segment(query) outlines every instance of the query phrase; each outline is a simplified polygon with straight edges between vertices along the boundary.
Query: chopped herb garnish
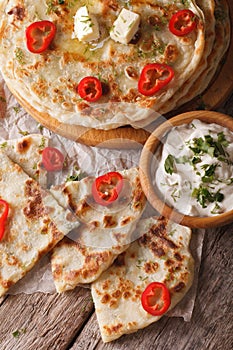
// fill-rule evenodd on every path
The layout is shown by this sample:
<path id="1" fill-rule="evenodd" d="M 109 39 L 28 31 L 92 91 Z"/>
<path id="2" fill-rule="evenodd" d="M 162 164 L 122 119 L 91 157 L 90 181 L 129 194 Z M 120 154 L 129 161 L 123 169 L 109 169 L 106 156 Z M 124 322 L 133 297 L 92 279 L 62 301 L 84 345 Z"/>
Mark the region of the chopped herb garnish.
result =
<path id="1" fill-rule="evenodd" d="M 171 196 L 173 198 L 174 202 L 176 202 L 178 198 L 179 199 L 181 196 L 181 191 L 180 191 L 176 188 L 172 191 Z"/>
<path id="2" fill-rule="evenodd" d="M 26 329 L 24 328 L 22 329 L 16 330 L 13 332 L 12 333 L 13 337 L 18 338 L 21 334 L 25 334 L 26 333 Z"/>
<path id="3" fill-rule="evenodd" d="M 15 57 L 18 62 L 22 65 L 26 64 L 25 63 L 25 59 L 24 59 L 25 57 L 23 52 L 22 49 L 21 49 L 17 47 L 14 52 L 15 53 Z"/>
<path id="4" fill-rule="evenodd" d="M 40 145 L 39 146 L 40 149 L 43 149 L 45 146 L 45 137 L 42 136 Z"/>
<path id="5" fill-rule="evenodd" d="M 205 170 L 205 173 L 203 177 L 202 175 L 202 181 L 205 183 L 209 182 L 210 184 L 215 178 L 215 172 L 216 168 L 220 165 L 217 163 L 213 163 L 215 164 L 207 165 L 209 164 L 204 164 L 201 168 Z"/>
<path id="6" fill-rule="evenodd" d="M 71 175 L 66 178 L 66 182 L 73 181 L 80 181 L 80 174 L 76 174 L 78 175 Z"/>
<path id="7" fill-rule="evenodd" d="M 211 211 L 212 214 L 219 214 L 223 212 L 223 209 L 218 205 L 220 204 L 216 203 L 215 206 Z"/>
<path id="8" fill-rule="evenodd" d="M 44 126 L 40 124 L 39 123 L 37 127 L 40 132 L 42 132 L 44 128 Z"/>
<path id="9" fill-rule="evenodd" d="M 20 111 L 21 107 L 19 106 L 14 106 L 13 109 L 17 115 Z"/>
<path id="10" fill-rule="evenodd" d="M 201 158 L 199 157 L 193 157 L 192 162 L 191 160 L 192 165 L 193 165 L 197 164 L 201 162 Z"/>
<path id="11" fill-rule="evenodd" d="M 57 11 L 57 7 L 54 2 L 53 0 L 49 0 L 48 2 L 47 0 L 47 7 L 46 14 L 52 14 L 50 13 L 55 12 Z"/>
<path id="12" fill-rule="evenodd" d="M 15 331 L 11 334 L 15 337 L 19 337 L 20 333 L 20 331 L 18 330 Z"/>
<path id="13" fill-rule="evenodd" d="M 181 0 L 181 2 L 185 7 L 189 7 L 190 5 L 190 4 L 189 0 Z"/>
<path id="14" fill-rule="evenodd" d="M 0 143 L 0 148 L 2 149 L 7 147 L 7 141 L 3 142 L 1 145 Z"/>
<path id="15" fill-rule="evenodd" d="M 168 174 L 172 175 L 174 171 L 174 167 L 175 157 L 170 154 L 169 154 L 166 159 L 164 165 L 165 170 Z"/>
<path id="16" fill-rule="evenodd" d="M 221 132 L 217 134 L 218 138 L 218 142 L 224 147 L 228 147 L 229 146 L 229 142 L 227 141 L 225 136 L 223 132 Z"/>
<path id="17" fill-rule="evenodd" d="M 88 176 L 87 175 L 85 172 L 81 172 L 81 171 L 76 165 L 74 168 L 75 171 L 74 174 L 67 176 L 66 181 L 66 182 L 73 181 L 79 181 L 84 178 Z"/>
<path id="18" fill-rule="evenodd" d="M 18 127 L 17 126 L 19 134 L 24 135 L 22 136 L 26 136 L 30 134 L 29 133 L 28 131 L 24 131 L 22 130 Z"/>
<path id="19" fill-rule="evenodd" d="M 144 281 L 148 279 L 148 276 L 145 277 L 139 276 L 139 279 L 142 281 Z"/>
<path id="20" fill-rule="evenodd" d="M 188 157 L 184 155 L 185 156 L 178 157 L 180 158 L 175 158 L 175 162 L 178 164 L 184 164 L 189 163 L 189 158 Z"/>
<path id="21" fill-rule="evenodd" d="M 173 236 L 174 234 L 174 233 L 178 230 L 175 229 L 171 230 L 168 234 L 168 235 Z"/>
<path id="22" fill-rule="evenodd" d="M 201 138 L 195 138 L 193 139 L 193 143 L 189 147 L 193 152 L 195 156 L 200 156 L 204 154 L 208 154 L 212 157 L 214 157 L 218 158 L 220 156 L 224 156 L 224 158 L 227 154 L 228 153 L 224 150 L 229 144 L 225 138 L 225 136 L 223 133 L 219 133 L 218 135 L 218 139 L 216 142 L 211 135 L 205 135 L 204 138 L 200 137 Z"/>
<path id="23" fill-rule="evenodd" d="M 222 202 L 224 198 L 224 196 L 220 191 L 220 190 L 215 193 L 211 193 L 208 189 L 209 188 L 203 187 L 201 184 L 199 188 L 195 188 L 192 193 L 192 197 L 196 198 L 198 203 L 203 207 L 201 208 L 206 208 L 209 203 L 220 202 Z"/>

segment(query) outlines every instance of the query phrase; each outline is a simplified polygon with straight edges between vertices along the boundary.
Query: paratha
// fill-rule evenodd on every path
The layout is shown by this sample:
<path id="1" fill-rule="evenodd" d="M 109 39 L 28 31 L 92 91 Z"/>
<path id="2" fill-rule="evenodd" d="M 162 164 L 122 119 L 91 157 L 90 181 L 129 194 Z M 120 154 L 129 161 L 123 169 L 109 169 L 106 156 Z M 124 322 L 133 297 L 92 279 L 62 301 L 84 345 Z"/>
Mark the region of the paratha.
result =
<path id="1" fill-rule="evenodd" d="M 14 91 L 34 109 L 44 116 L 48 115 L 66 124 L 72 124 L 99 129 L 111 129 L 128 124 L 138 127 L 142 127 L 156 118 L 161 106 L 176 93 L 197 69 L 203 53 L 205 42 L 205 23 L 203 13 L 193 0 L 185 1 L 180 0 L 172 3 L 167 0 L 151 0 L 127 2 L 121 0 L 85 2 L 60 2 L 56 0 L 37 3 L 33 1 L 6 0 L 1 2 L 0 9 L 1 18 L 0 23 L 1 50 L 0 57 L 0 67 L 4 78 L 10 90 Z M 146 96 L 138 91 L 138 82 L 143 68 L 150 63 L 169 65 L 174 72 L 174 77 L 168 84 L 151 96 Z M 56 25 L 56 34 L 47 51 L 38 54 L 30 52 L 27 47 L 25 36 L 25 31 L 33 22 L 48 20 Z M 131 41 L 127 44 L 118 42 L 112 38 L 111 32 L 115 30 L 115 22 L 120 16 L 123 9 L 140 16 L 140 27 Z M 89 13 L 97 19 L 99 30 L 99 38 L 92 41 L 84 42 L 74 36 L 76 12 L 83 6 L 87 6 Z M 173 14 L 183 9 L 190 10 L 195 14 L 196 28 L 186 36 L 177 36 L 171 33 L 168 24 Z M 78 86 L 84 77 L 93 76 L 101 81 L 102 87 L 102 95 L 98 101 L 89 102 L 77 92 Z M 131 29 L 127 26 L 126 33 Z M 92 17 L 87 17 L 87 22 Z M 89 23 L 94 26 L 94 21 Z"/>
<path id="2" fill-rule="evenodd" d="M 205 68 L 203 71 L 204 65 L 198 68 L 198 74 L 201 73 L 195 81 L 192 77 L 187 81 L 182 92 L 182 96 L 178 101 L 172 100 L 176 103 L 173 106 L 174 110 L 181 106 L 190 101 L 195 97 L 202 94 L 207 88 L 218 72 L 222 65 L 221 63 L 226 53 L 230 43 L 231 30 L 230 29 L 230 15 L 228 5 L 226 0 L 217 1 L 215 0 L 214 16 L 215 18 L 215 38 L 213 44 L 212 49 L 207 58 L 206 63 L 207 63 Z M 161 108 L 161 113 L 167 113 L 167 108 L 165 105 L 164 108 Z M 186 87 L 189 88 L 188 92 Z M 204 106 L 208 108 L 210 106 Z"/>
<path id="3" fill-rule="evenodd" d="M 78 181 L 69 181 L 60 185 L 50 187 L 50 191 L 56 199 L 60 205 L 67 209 L 70 209 L 72 213 L 76 215 L 80 222 L 99 228 L 106 228 L 123 227 L 133 222 L 138 215 L 138 213 L 142 211 L 145 205 L 145 196 L 142 190 L 140 182 L 138 168 L 125 169 L 117 172 L 122 175 L 124 184 L 121 192 L 119 195 L 118 199 L 108 206 L 104 206 L 97 203 L 94 199 L 92 193 L 92 187 L 95 177 L 93 176 L 88 176 Z M 122 243 L 126 241 L 124 237 L 123 238 Z"/>
<path id="4" fill-rule="evenodd" d="M 13 162 L 4 154 L 0 151 L 0 199 L 9 204 L 9 212 L 4 223 L 5 228 L 0 243 L 0 296 L 7 292 L 9 288 L 19 280 L 34 266 L 41 256 L 51 250 L 66 234 L 79 225 L 78 221 L 70 212 L 63 209 L 49 192 L 42 189 L 35 180 L 29 177 L 22 169 L 19 165 Z M 4 207 L 1 202 L 0 208 L 2 217 Z M 1 219 L 1 230 L 3 224 Z"/>
<path id="5" fill-rule="evenodd" d="M 209 70 L 212 65 L 208 60 L 210 55 L 212 55 L 213 47 L 215 39 L 216 33 L 218 37 L 218 32 L 215 26 L 216 22 L 214 13 L 215 11 L 215 0 L 203 1 L 197 0 L 197 4 L 202 10 L 204 15 L 205 21 L 205 45 L 203 54 L 198 66 L 198 67 L 195 71 L 183 85 L 181 90 L 177 91 L 175 95 L 170 98 L 168 102 L 163 105 L 160 110 L 161 114 L 166 114 L 169 110 L 174 109 L 188 101 L 189 101 L 199 93 L 205 90 L 204 82 L 206 79 L 206 75 L 207 69 Z"/>
<path id="6" fill-rule="evenodd" d="M 111 265 L 116 256 L 126 249 L 132 240 L 131 236 L 143 212 L 146 202 L 144 194 L 141 187 L 137 168 L 131 168 L 131 169 L 118 172 L 123 176 L 125 184 L 119 197 L 111 206 L 105 207 L 101 205 L 96 205 L 93 201 L 91 189 L 94 178 L 90 177 L 85 178 L 80 181 L 67 182 L 64 186 L 51 187 L 51 191 L 60 204 L 66 208 L 70 208 L 73 212 L 83 224 L 77 231 L 72 233 L 72 236 L 61 241 L 53 250 L 51 262 L 53 276 L 56 288 L 59 293 L 75 288 L 79 283 L 89 283 L 95 280 L 105 270 Z"/>
<path id="7" fill-rule="evenodd" d="M 152 217 L 153 218 L 143 219 L 138 223 L 136 235 L 138 239 L 130 245 L 130 247 L 115 260 L 112 266 L 101 275 L 91 286 L 93 300 L 102 338 L 104 342 L 109 342 L 118 338 L 124 334 L 131 333 L 145 327 L 154 322 L 158 321 L 163 315 L 156 316 L 149 313 L 142 307 L 141 300 L 142 294 L 146 287 L 153 282 L 159 282 L 165 284 L 169 291 L 171 302 L 169 309 L 167 311 L 171 310 L 186 294 L 192 283 L 194 272 L 194 261 L 189 250 L 189 244 L 191 237 L 191 229 L 165 220 Z"/>
<path id="8" fill-rule="evenodd" d="M 77 285 L 90 283 L 97 279 L 113 262 L 118 255 L 127 249 L 128 244 L 124 243 L 119 243 L 123 236 L 129 238 L 136 224 L 136 220 L 132 224 L 125 227 L 107 229 L 103 229 L 94 228 L 89 225 L 83 225 L 78 228 L 76 232 L 72 232 L 72 236 L 66 237 L 56 245 L 52 251 L 51 260 L 51 266 L 54 283 L 57 291 L 59 293 L 74 289 Z"/>
<path id="9" fill-rule="evenodd" d="M 0 147 L 3 153 L 5 153 L 11 160 L 19 165 L 25 172 L 27 174 L 38 182 L 43 188 L 47 188 L 47 171 L 43 168 L 42 163 L 42 152 L 49 144 L 49 139 L 43 135 L 37 134 L 32 134 L 19 138 L 6 140 L 0 143 Z"/>

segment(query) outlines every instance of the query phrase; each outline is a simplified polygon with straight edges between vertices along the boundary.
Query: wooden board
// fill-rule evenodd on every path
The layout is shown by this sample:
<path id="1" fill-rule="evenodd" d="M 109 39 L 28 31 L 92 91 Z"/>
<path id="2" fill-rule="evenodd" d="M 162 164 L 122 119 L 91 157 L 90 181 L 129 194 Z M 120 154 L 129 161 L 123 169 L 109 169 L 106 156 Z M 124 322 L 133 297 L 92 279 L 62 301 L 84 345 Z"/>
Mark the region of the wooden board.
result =
<path id="1" fill-rule="evenodd" d="M 121 127 L 111 130 L 98 130 L 75 125 L 71 125 L 62 123 L 53 118 L 48 114 L 41 115 L 38 111 L 34 109 L 15 91 L 13 87 L 9 87 L 10 90 L 24 108 L 30 115 L 44 126 L 55 133 L 78 142 L 91 146 L 114 148 L 124 148 L 131 149 L 141 147 L 146 141 L 154 127 L 153 125 L 150 125 L 144 129 L 135 129 L 130 126 Z M 233 88 L 233 71 L 232 67 L 233 47 L 233 26 L 231 22 L 231 39 L 228 51 L 221 64 L 217 74 L 211 84 L 201 96 L 201 99 L 198 97 L 187 103 L 177 110 L 169 113 L 165 118 L 169 118 L 180 113 L 193 110 L 200 109 L 212 110 L 220 106 L 232 92 Z M 233 0 L 228 0 L 231 21 L 233 17 Z"/>

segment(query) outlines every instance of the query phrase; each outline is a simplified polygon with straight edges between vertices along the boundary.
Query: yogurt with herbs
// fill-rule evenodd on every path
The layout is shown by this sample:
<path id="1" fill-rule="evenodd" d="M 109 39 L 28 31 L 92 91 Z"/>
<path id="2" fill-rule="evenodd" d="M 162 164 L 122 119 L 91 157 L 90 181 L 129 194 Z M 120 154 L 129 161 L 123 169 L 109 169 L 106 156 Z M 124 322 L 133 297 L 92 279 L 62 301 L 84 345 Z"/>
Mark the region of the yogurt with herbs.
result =
<path id="1" fill-rule="evenodd" d="M 173 127 L 164 140 L 162 148 L 156 156 L 155 185 L 161 197 L 167 204 L 183 214 L 194 216 L 213 216 L 233 209 L 233 132 L 216 124 L 208 124 L 198 120 L 194 120 L 189 124 L 185 124 L 181 126 Z"/>

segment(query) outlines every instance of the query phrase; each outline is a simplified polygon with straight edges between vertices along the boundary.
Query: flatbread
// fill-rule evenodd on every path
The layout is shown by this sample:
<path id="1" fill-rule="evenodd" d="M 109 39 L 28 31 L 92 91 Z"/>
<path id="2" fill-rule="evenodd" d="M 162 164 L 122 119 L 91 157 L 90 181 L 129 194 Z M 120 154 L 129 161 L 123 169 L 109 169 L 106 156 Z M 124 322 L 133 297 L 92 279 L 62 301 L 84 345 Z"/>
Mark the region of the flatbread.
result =
<path id="1" fill-rule="evenodd" d="M 138 223 L 136 235 L 138 239 L 131 244 L 129 248 L 116 259 L 112 266 L 99 277 L 99 279 L 92 283 L 91 289 L 98 321 L 102 338 L 104 342 L 109 342 L 118 338 L 124 334 L 131 333 L 145 327 L 154 322 L 158 321 L 162 316 L 152 316 L 144 310 L 141 304 L 141 294 L 151 282 L 160 282 L 165 283 L 170 292 L 171 300 L 170 310 L 183 298 L 192 284 L 194 272 L 194 262 L 189 250 L 189 244 L 191 237 L 191 229 L 165 220 L 154 217 L 142 220 Z"/>
<path id="2" fill-rule="evenodd" d="M 51 188 L 51 191 L 60 204 L 67 208 L 72 208 L 74 213 L 83 224 L 75 233 L 60 242 L 53 250 L 51 261 L 52 270 L 54 281 L 56 288 L 59 293 L 75 288 L 79 283 L 89 283 L 95 280 L 105 270 L 111 265 L 116 256 L 126 249 L 132 240 L 132 233 L 145 208 L 146 200 L 140 184 L 137 167 L 132 169 L 121 171 L 125 184 L 118 202 L 117 201 L 110 207 L 104 207 L 93 203 L 91 192 L 91 187 L 94 177 L 88 177 L 79 181 L 70 182 L 66 183 L 62 189 L 58 187 Z"/>
<path id="3" fill-rule="evenodd" d="M 183 105 L 197 96 L 202 94 L 208 87 L 215 75 L 221 67 L 221 62 L 224 58 L 230 43 L 231 30 L 230 23 L 230 15 L 227 1 L 223 0 L 219 1 L 215 0 L 215 9 L 214 13 L 215 19 L 215 38 L 212 49 L 211 53 L 207 56 L 207 65 L 205 69 L 201 73 L 197 80 L 192 83 L 190 89 L 183 96 L 180 100 L 178 100 L 174 106 L 175 109 Z M 161 112 L 166 113 L 166 109 Z"/>
<path id="4" fill-rule="evenodd" d="M 56 245 L 52 252 L 51 261 L 52 275 L 57 292 L 60 293 L 70 290 L 81 284 L 89 284 L 98 278 L 113 262 L 118 255 L 127 249 L 128 244 L 119 243 L 119 239 L 122 240 L 122 237 L 129 237 L 131 234 L 136 224 L 136 219 L 133 224 L 121 228 L 105 229 L 94 228 L 88 225 L 82 225 L 76 232 L 72 232 L 72 238 L 66 237 Z"/>
<path id="5" fill-rule="evenodd" d="M 38 3 L 33 1 L 6 0 L 1 2 L 0 9 L 0 38 L 0 68 L 4 78 L 10 90 L 17 93 L 21 101 L 25 100 L 28 104 L 42 116 L 48 115 L 62 123 L 79 125 L 99 129 L 112 129 L 124 125 L 142 127 L 148 124 L 156 118 L 161 106 L 173 96 L 196 70 L 202 57 L 205 43 L 205 25 L 203 13 L 194 0 L 186 2 L 180 0 L 172 3 L 168 0 L 138 0 L 128 4 L 119 0 L 107 1 L 98 0 L 87 3 L 89 11 L 96 16 L 101 32 L 100 39 L 94 42 L 84 43 L 73 37 L 75 12 L 84 4 L 79 2 L 68 3 L 63 1 L 60 5 L 57 1 L 46 1 Z M 171 64 L 176 75 L 168 85 L 153 96 L 144 96 L 138 92 L 138 80 L 142 69 L 146 64 L 155 62 Z M 33 54 L 27 50 L 25 36 L 25 29 L 33 22 L 46 19 L 54 22 L 57 27 L 57 33 L 49 50 L 41 54 Z M 109 34 L 114 22 L 123 7 L 141 15 L 140 38 L 137 43 L 122 44 L 112 40 Z M 187 7 L 196 14 L 198 23 L 196 30 L 184 37 L 175 36 L 168 30 L 168 22 L 174 12 Z M 82 78 L 89 75 L 97 77 L 108 86 L 107 93 L 103 95 L 99 101 L 92 103 L 82 100 L 77 93 L 77 85 Z M 150 16 L 156 16 L 160 18 L 159 31 L 156 26 L 149 25 L 148 21 Z"/>
<path id="6" fill-rule="evenodd" d="M 119 195 L 118 199 L 108 206 L 103 206 L 96 203 L 92 195 L 92 185 L 95 177 L 91 176 L 86 177 L 79 181 L 69 181 L 64 184 L 55 186 L 51 186 L 50 191 L 59 203 L 61 205 L 65 208 L 69 209 L 78 217 L 79 221 L 97 228 L 105 228 L 123 227 L 133 222 L 138 215 L 138 213 L 143 211 L 145 205 L 146 199 L 141 187 L 138 168 L 126 169 L 118 172 L 123 176 L 123 181 L 124 183 L 123 188 Z M 122 243 L 127 241 L 127 238 L 123 238 Z"/>
<path id="7" fill-rule="evenodd" d="M 59 206 L 54 198 L 49 192 L 42 189 L 35 180 L 29 177 L 22 169 L 19 165 L 13 162 L 4 154 L 0 151 L 0 198 L 8 202 L 10 208 L 6 224 L 4 235 L 0 243 L 0 296 L 7 292 L 10 287 L 18 281 L 34 266 L 41 256 L 45 254 L 53 248 L 66 234 L 79 225 L 77 219 L 68 211 Z"/>
<path id="8" fill-rule="evenodd" d="M 206 88 L 205 82 L 208 71 L 214 65 L 209 61 L 209 56 L 213 57 L 213 52 L 212 54 L 216 34 L 218 38 L 218 32 L 216 26 L 216 22 L 214 13 L 215 11 L 215 0 L 203 1 L 205 2 L 197 0 L 197 4 L 202 10 L 204 15 L 205 21 L 205 45 L 203 54 L 198 66 L 196 70 L 186 81 L 180 90 L 176 92 L 176 94 L 169 99 L 168 103 L 163 105 L 160 110 L 161 114 L 165 114 L 171 110 L 176 108 L 195 97 Z"/>
<path id="9" fill-rule="evenodd" d="M 45 189 L 47 185 L 47 171 L 43 168 L 42 163 L 42 152 L 44 148 L 48 147 L 49 143 L 49 139 L 41 134 L 31 134 L 20 138 L 7 140 L 3 141 L 0 145 L 2 152 L 6 154 L 11 160 L 21 166 L 24 171 L 31 177 L 37 181 Z"/>

